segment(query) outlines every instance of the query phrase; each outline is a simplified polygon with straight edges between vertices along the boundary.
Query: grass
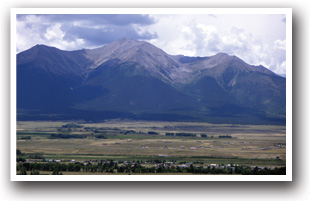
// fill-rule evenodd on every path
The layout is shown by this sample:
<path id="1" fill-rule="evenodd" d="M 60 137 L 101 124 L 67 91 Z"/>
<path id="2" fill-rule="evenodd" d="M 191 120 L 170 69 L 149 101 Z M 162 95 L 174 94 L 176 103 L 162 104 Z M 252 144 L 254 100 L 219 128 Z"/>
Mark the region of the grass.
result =
<path id="1" fill-rule="evenodd" d="M 19 149 L 24 153 L 42 153 L 46 158 L 61 159 L 90 160 L 90 159 L 115 160 L 149 160 L 153 159 L 172 160 L 195 162 L 199 161 L 208 164 L 212 163 L 221 164 L 227 164 L 231 163 L 243 165 L 256 166 L 285 166 L 286 151 L 285 146 L 286 141 L 285 126 L 259 125 L 244 125 L 216 124 L 189 122 L 172 122 L 124 121 L 115 120 L 102 123 L 90 124 L 81 124 L 87 127 L 94 127 L 104 130 L 107 139 L 99 139 L 90 136 L 83 139 L 49 139 L 49 134 L 58 133 L 57 129 L 69 122 L 17 122 L 17 137 L 26 135 L 31 136 L 31 140 L 17 140 L 17 149 Z M 165 136 L 166 132 L 178 132 L 195 133 L 198 137 L 187 137 Z M 70 134 L 91 134 L 92 131 L 79 128 L 71 130 Z M 160 135 L 149 135 L 145 133 L 152 131 L 160 133 Z M 219 135 L 231 135 L 233 138 L 218 138 Z M 138 133 L 123 134 L 128 130 L 133 130 Z M 201 138 L 199 134 L 206 134 L 209 138 Z M 160 157 L 157 155 L 165 155 L 168 157 Z M 278 156 L 282 160 L 275 160 Z M 138 134 L 140 131 L 144 134 Z"/>

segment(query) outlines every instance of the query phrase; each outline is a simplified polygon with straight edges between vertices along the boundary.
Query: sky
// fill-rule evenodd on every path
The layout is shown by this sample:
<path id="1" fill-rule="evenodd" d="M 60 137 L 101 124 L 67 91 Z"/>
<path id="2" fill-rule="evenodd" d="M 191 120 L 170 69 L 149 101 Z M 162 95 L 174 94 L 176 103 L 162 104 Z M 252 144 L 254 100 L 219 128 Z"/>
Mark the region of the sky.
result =
<path id="1" fill-rule="evenodd" d="M 286 20 L 285 15 L 277 14 L 231 14 L 233 15 L 219 14 L 215 15 L 209 14 L 198 15 L 194 14 L 183 15 L 177 14 L 168 15 L 164 14 L 151 15 L 129 14 L 44 14 L 37 15 L 33 14 L 18 14 L 16 22 L 16 51 L 19 52 L 26 50 L 37 44 L 42 44 L 55 47 L 64 50 L 90 49 L 102 46 L 122 38 L 128 38 L 146 41 L 151 43 L 171 55 L 200 56 L 211 56 L 221 52 L 237 56 L 249 64 L 254 65 L 263 65 L 278 74 L 286 76 Z"/>

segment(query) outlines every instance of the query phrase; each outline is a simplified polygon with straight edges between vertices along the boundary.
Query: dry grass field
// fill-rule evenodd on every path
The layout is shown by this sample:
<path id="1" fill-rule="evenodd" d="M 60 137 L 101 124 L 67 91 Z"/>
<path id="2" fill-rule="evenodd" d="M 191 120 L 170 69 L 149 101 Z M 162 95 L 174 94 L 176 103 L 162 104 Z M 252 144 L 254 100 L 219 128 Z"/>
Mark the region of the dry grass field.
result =
<path id="1" fill-rule="evenodd" d="M 45 158 L 70 160 L 73 159 L 79 161 L 95 159 L 108 160 L 138 160 L 159 159 L 197 162 L 201 162 L 205 164 L 218 163 L 230 163 L 259 166 L 260 165 L 274 167 L 285 166 L 286 150 L 286 139 L 285 126 L 245 125 L 216 124 L 184 122 L 159 122 L 137 121 L 126 121 L 115 120 L 102 123 L 75 123 L 84 127 L 82 128 L 73 128 L 69 130 L 59 129 L 68 122 L 17 122 L 17 148 L 26 154 L 37 153 L 42 153 Z M 63 134 L 88 135 L 84 138 L 72 138 L 68 139 L 58 138 L 50 138 L 51 134 Z M 166 136 L 165 133 L 187 133 L 196 134 L 196 137 L 171 136 Z M 97 134 L 103 134 L 107 139 L 93 137 Z M 232 138 L 218 138 L 222 135 L 227 135 Z M 147 132 L 155 132 L 159 134 L 151 135 Z M 32 139 L 24 139 L 25 136 L 30 136 Z M 208 137 L 201 137 L 206 134 Z"/>

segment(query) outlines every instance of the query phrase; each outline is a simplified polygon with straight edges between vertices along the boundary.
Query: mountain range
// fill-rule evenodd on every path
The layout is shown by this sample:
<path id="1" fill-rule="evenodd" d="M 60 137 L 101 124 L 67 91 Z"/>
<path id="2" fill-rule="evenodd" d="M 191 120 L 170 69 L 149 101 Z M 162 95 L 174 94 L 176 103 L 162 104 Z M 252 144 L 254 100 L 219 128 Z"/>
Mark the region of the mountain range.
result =
<path id="1" fill-rule="evenodd" d="M 17 120 L 62 120 L 77 119 L 89 121 L 100 121 L 113 118 L 174 121 L 202 121 L 214 123 L 269 124 L 285 124 L 286 114 L 286 78 L 278 75 L 263 66 L 249 65 L 239 58 L 222 53 L 207 57 L 191 57 L 180 55 L 169 55 L 162 50 L 147 42 L 128 39 L 121 39 L 112 43 L 96 49 L 85 49 L 73 51 L 66 51 L 43 45 L 37 45 L 27 50 L 17 54 Z"/>

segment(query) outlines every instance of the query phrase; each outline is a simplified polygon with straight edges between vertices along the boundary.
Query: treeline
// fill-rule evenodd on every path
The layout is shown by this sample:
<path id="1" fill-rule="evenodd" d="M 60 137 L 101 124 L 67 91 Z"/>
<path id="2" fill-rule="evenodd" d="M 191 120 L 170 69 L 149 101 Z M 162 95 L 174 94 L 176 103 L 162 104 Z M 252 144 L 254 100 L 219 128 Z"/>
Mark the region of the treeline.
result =
<path id="1" fill-rule="evenodd" d="M 108 163 L 89 164 L 85 165 L 81 163 L 72 163 L 68 164 L 64 163 L 19 163 L 17 166 L 17 170 L 18 174 L 27 174 L 27 171 L 32 173 L 34 172 L 38 173 L 40 171 L 50 171 L 54 174 L 62 174 L 62 172 L 84 172 L 119 173 L 129 173 L 127 174 L 136 173 L 146 174 L 151 173 L 173 173 L 180 174 L 184 173 L 203 174 L 231 174 L 254 175 L 286 175 L 286 168 L 284 167 L 272 169 L 266 168 L 262 169 L 256 168 L 252 169 L 246 166 L 237 166 L 233 168 L 217 168 L 208 166 L 206 169 L 202 166 L 198 167 L 191 165 L 188 167 L 184 168 L 174 165 L 169 166 L 165 164 L 162 164 L 156 167 L 147 167 L 143 166 L 139 163 L 122 165 L 121 166 L 116 163 L 112 161 Z"/>
<path id="2" fill-rule="evenodd" d="M 51 134 L 49 138 L 51 139 L 60 138 L 65 139 L 76 138 L 80 139 L 81 138 L 85 138 L 90 135 L 75 134 Z"/>
<path id="3" fill-rule="evenodd" d="M 97 135 L 92 135 L 96 138 L 103 139 L 107 139 L 107 137 L 105 135 L 101 134 Z"/>
<path id="4" fill-rule="evenodd" d="M 99 130 L 94 130 L 94 133 L 100 133 L 105 134 L 106 132 L 107 131 Z"/>
<path id="5" fill-rule="evenodd" d="M 25 154 L 20 151 L 22 150 L 17 149 L 16 152 L 17 157 L 16 158 L 16 162 L 25 162 L 27 157 L 28 160 L 29 159 L 45 159 L 42 153 L 37 153 Z"/>
<path id="6" fill-rule="evenodd" d="M 48 137 L 51 139 L 55 139 L 59 138 L 64 139 L 81 139 L 91 136 L 97 138 L 103 139 L 107 139 L 107 137 L 105 135 L 101 134 L 96 135 L 84 134 L 52 134 Z"/>
<path id="7" fill-rule="evenodd" d="M 140 131 L 138 132 L 134 130 L 128 130 L 126 131 L 122 131 L 119 133 L 124 133 L 125 135 L 130 134 L 142 134 L 155 135 L 159 135 L 160 133 L 153 131 L 149 131 L 146 133 L 144 133 Z"/>
<path id="8" fill-rule="evenodd" d="M 150 135 L 159 135 L 159 133 L 158 132 L 150 131 L 147 133 Z"/>
<path id="9" fill-rule="evenodd" d="M 16 158 L 16 162 L 25 162 L 26 160 L 24 156 L 23 158 L 24 154 L 20 151 L 22 150 L 17 149 L 16 152 L 17 157 Z"/>
<path id="10" fill-rule="evenodd" d="M 220 135 L 219 138 L 232 138 L 232 136 L 228 135 Z"/>
<path id="11" fill-rule="evenodd" d="M 22 140 L 31 140 L 31 136 L 23 136 L 19 138 Z"/>
<path id="12" fill-rule="evenodd" d="M 168 133 L 170 132 L 164 134 L 167 136 L 172 136 L 187 137 L 197 137 L 197 135 L 192 133 Z"/>
<path id="13" fill-rule="evenodd" d="M 81 125 L 80 125 L 72 123 L 67 123 L 69 124 L 62 125 L 62 128 L 82 128 L 85 126 Z"/>
<path id="14" fill-rule="evenodd" d="M 135 134 L 137 132 L 134 130 L 128 130 L 127 131 L 126 130 L 124 134 L 126 135 L 129 134 Z M 121 132 L 122 134 L 122 131 Z"/>

